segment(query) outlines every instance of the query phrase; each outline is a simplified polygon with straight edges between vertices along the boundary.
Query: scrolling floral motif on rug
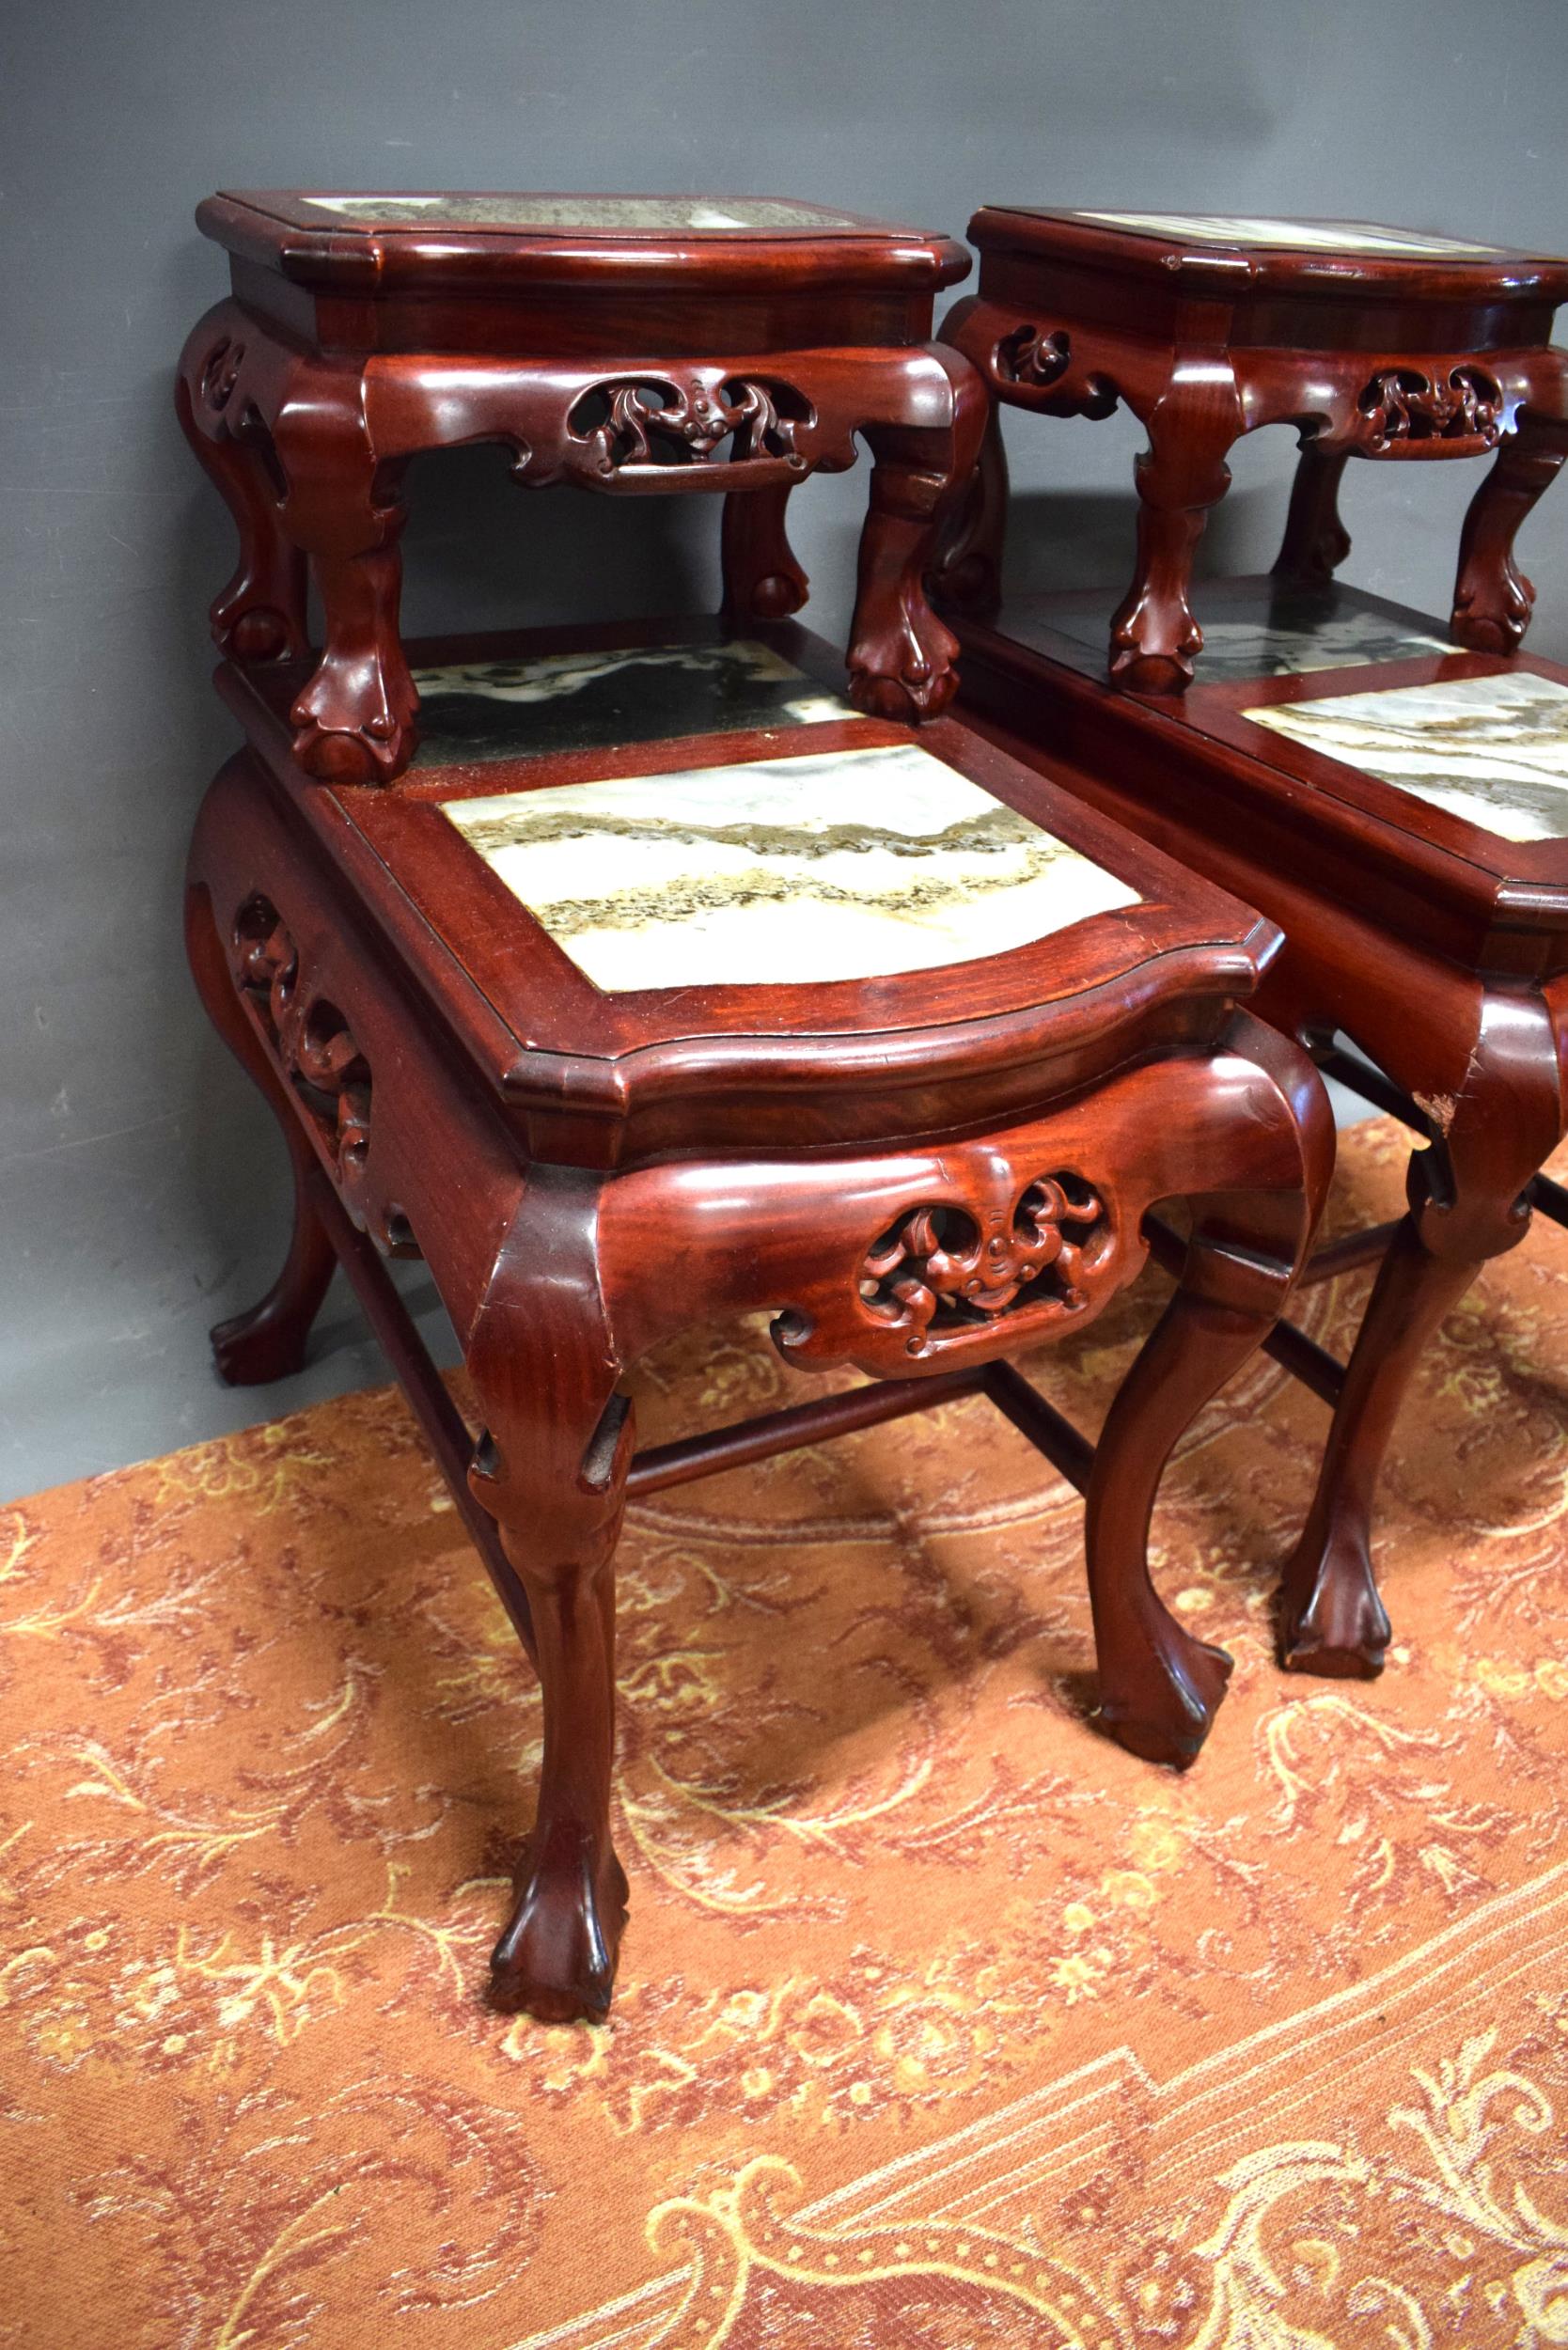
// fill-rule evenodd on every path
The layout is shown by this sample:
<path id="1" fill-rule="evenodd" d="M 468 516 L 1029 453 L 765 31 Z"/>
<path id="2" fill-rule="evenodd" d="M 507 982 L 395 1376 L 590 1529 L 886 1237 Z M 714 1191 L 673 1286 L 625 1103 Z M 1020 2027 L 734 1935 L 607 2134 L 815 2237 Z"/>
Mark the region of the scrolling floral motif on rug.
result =
<path id="1" fill-rule="evenodd" d="M 1197 1424 L 1156 1522 L 1156 1569 L 1182 1617 L 1238 1659 L 1214 1740 L 1184 1778 L 1140 1764 L 1092 1731 L 1077 1500 L 1011 1433 L 969 1402 L 636 1506 L 623 1545 L 618 1835 L 634 1884 L 613 2023 L 551 2029 L 483 2007 L 484 1959 L 528 1816 L 541 1723 L 534 1686 L 401 1404 L 384 1390 L 0 1510 L 0 2342 L 23 2350 L 763 2350 L 1072 2345 L 1072 2350 L 1532 2350 L 1568 2338 L 1568 1238 L 1542 1226 L 1472 1292 L 1426 1365 L 1389 1472 L 1378 1562 L 1397 1630 L 1386 1678 L 1363 1686 L 1284 1679 L 1269 1659 L 1268 1585 L 1304 1506 L 1325 1415 L 1262 1361 Z M 800 1391 L 758 1324 L 682 1342 L 639 1375 L 645 1440 L 776 1406 Z M 1154 1276 L 1033 1368 L 1062 1406 L 1092 1428 L 1165 1290 Z M 1340 1229 L 1395 1211 L 1403 1151 L 1376 1127 L 1348 1137 L 1335 1214 Z M 1366 1276 L 1309 1293 L 1309 1326 L 1343 1351 Z"/>

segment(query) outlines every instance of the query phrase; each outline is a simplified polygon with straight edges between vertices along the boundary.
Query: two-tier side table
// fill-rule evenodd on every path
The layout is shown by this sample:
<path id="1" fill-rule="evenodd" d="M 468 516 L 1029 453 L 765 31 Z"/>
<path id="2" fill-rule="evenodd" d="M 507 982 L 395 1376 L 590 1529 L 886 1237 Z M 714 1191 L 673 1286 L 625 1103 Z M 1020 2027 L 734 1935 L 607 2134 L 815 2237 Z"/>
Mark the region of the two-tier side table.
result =
<path id="1" fill-rule="evenodd" d="M 1568 294 L 1568 260 L 1366 224 L 986 206 L 968 225 L 981 261 L 978 293 L 949 315 L 943 332 L 984 374 L 996 403 L 1043 415 L 1105 417 L 1125 404 L 1149 434 L 1135 469 L 1139 503 L 1135 574 L 1107 628 L 1110 674 L 1135 691 L 1179 692 L 1191 678 L 1204 639 L 1189 598 L 1194 553 L 1210 510 L 1230 485 L 1227 452 L 1241 436 L 1271 424 L 1295 427 L 1301 449 L 1278 574 L 1301 584 L 1325 584 L 1350 550 L 1336 500 L 1350 458 L 1402 463 L 1497 454 L 1470 506 L 1462 536 L 1450 628 L 1455 642 L 1474 650 L 1509 652 L 1529 623 L 1533 590 L 1513 559 L 1514 534 L 1568 454 L 1568 353 L 1550 344 L 1554 309 Z M 1007 473 L 995 414 L 967 537 L 949 564 L 947 597 L 982 617 L 997 603 Z"/>
<path id="2" fill-rule="evenodd" d="M 564 483 L 613 494 L 721 494 L 727 607 L 737 619 L 787 617 L 805 601 L 806 584 L 782 531 L 785 498 L 810 473 L 848 467 L 863 436 L 874 461 L 849 660 L 852 696 L 862 708 L 896 717 L 933 714 L 953 693 L 952 638 L 929 609 L 923 584 L 933 524 L 970 474 L 984 416 L 984 397 L 969 369 L 930 340 L 934 293 L 966 273 L 969 258 L 955 242 L 790 200 L 456 195 L 379 196 L 278 191 L 214 196 L 198 208 L 198 226 L 229 251 L 232 292 L 196 327 L 180 361 L 180 412 L 195 451 L 229 504 L 241 537 L 240 569 L 212 608 L 219 647 L 243 663 L 295 658 L 306 650 L 306 559 L 320 598 L 325 640 L 290 711 L 295 758 L 312 776 L 337 782 L 388 781 L 404 770 L 417 742 L 417 697 L 399 637 L 403 476 L 419 451 L 492 440 L 506 446 L 524 487 Z"/>
<path id="3" fill-rule="evenodd" d="M 1267 577 L 1213 583 L 1209 644 L 1197 680 L 1182 697 L 1118 691 L 1104 676 L 1105 599 L 1072 593 L 1011 601 L 993 619 L 962 621 L 966 706 L 996 723 L 997 740 L 1052 772 L 1068 760 L 1081 797 L 1273 916 L 1287 935 L 1257 1006 L 1335 1074 L 1415 1129 L 1403 1219 L 1320 1252 L 1307 1279 L 1381 1263 L 1347 1368 L 1315 1384 L 1336 1413 L 1309 1519 L 1285 1574 L 1279 1640 L 1285 1664 L 1357 1677 L 1380 1670 L 1390 1631 L 1372 1569 L 1372 1504 L 1379 1469 L 1419 1353 L 1486 1261 L 1518 1244 L 1535 1208 L 1568 1224 L 1568 1194 L 1538 1171 L 1568 1130 L 1568 671 L 1538 659 L 1452 651 L 1438 621 L 1340 586 L 1309 588 Z"/>

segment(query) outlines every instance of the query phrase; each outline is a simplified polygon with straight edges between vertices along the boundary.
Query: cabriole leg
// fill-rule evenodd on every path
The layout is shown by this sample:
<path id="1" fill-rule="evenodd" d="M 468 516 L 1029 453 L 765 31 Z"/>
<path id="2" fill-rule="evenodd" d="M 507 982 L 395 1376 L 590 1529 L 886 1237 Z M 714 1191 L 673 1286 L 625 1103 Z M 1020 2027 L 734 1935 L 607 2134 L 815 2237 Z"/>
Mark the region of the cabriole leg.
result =
<path id="1" fill-rule="evenodd" d="M 187 344 L 175 393 L 177 416 L 192 450 L 227 504 L 239 536 L 239 561 L 234 573 L 209 608 L 212 634 L 222 653 L 243 664 L 300 657 L 308 651 L 305 557 L 285 537 L 279 516 L 280 494 L 263 462 L 268 436 L 259 417 L 238 397 L 227 368 L 236 341 L 232 314 L 222 308 L 202 321 Z"/>
<path id="2" fill-rule="evenodd" d="M 869 421 L 863 432 L 874 459 L 867 519 L 862 530 L 849 660 L 851 699 L 869 714 L 903 722 L 938 715 L 958 691 L 957 641 L 932 610 L 925 586 L 945 525 L 967 493 L 985 426 L 988 402 L 980 376 L 955 352 L 941 353 L 952 385 L 953 422 L 945 430 Z"/>
<path id="3" fill-rule="evenodd" d="M 1178 1289 L 1120 1389 L 1101 1436 L 1086 1497 L 1086 1546 L 1100 1678 L 1100 1718 L 1121 1745 L 1148 1760 L 1183 1764 L 1192 1762 L 1209 1732 L 1232 1668 L 1228 1653 L 1195 1637 L 1179 1624 L 1154 1590 L 1148 1568 L 1148 1540 L 1159 1480 L 1177 1443 L 1201 1409 L 1266 1338 L 1284 1307 L 1305 1235 L 1301 1195 L 1261 1193 L 1196 1199 L 1192 1235 Z"/>
<path id="4" fill-rule="evenodd" d="M 1283 538 L 1272 576 L 1304 586 L 1326 587 L 1350 554 L 1352 542 L 1339 513 L 1339 491 L 1351 451 L 1309 439 L 1300 450 Z"/>
<path id="5" fill-rule="evenodd" d="M 609 1812 L 614 1746 L 615 1553 L 635 1434 L 631 1407 L 615 1389 L 617 1369 L 599 1298 L 594 1245 L 595 1196 L 590 1183 L 556 1182 L 542 1169 L 510 1238 L 466 1355 L 488 1423 L 470 1478 L 474 1494 L 498 1520 L 504 1547 L 525 1590 L 532 1616 L 543 1703 L 543 1751 L 535 1822 L 518 1866 L 515 1905 L 491 1957 L 496 2003 L 550 2021 L 602 2018 L 609 2005 L 628 1898 L 627 1879 L 611 1842 Z"/>
<path id="6" fill-rule="evenodd" d="M 724 591 L 722 616 L 730 626 L 787 619 L 801 609 L 808 600 L 808 581 L 791 546 L 786 532 L 786 511 L 791 490 L 788 484 L 767 490 L 731 493 L 725 497 L 721 540 L 721 554 Z"/>
<path id="7" fill-rule="evenodd" d="M 284 520 L 291 537 L 309 556 L 321 604 L 324 641 L 319 666 L 290 708 L 294 756 L 307 772 L 327 782 L 389 782 L 404 770 L 416 746 L 417 698 L 402 649 L 399 627 L 401 575 L 399 541 L 407 513 L 398 494 L 401 468 L 377 467 L 357 433 L 343 431 L 313 441 L 300 423 L 303 399 L 279 421 L 278 443 L 290 486 Z"/>
<path id="8" fill-rule="evenodd" d="M 1279 1655 L 1288 1668 L 1340 1678 L 1372 1678 L 1382 1670 L 1390 1630 L 1371 1563 L 1372 1514 L 1377 1480 L 1398 1412 L 1421 1352 L 1488 1259 L 1515 1246 L 1529 1227 L 1526 1186 L 1560 1138 L 1561 1115 L 1553 1026 L 1542 1003 L 1522 998 L 1489 998 L 1460 1097 L 1445 1113 L 1449 1126 L 1441 1141 L 1412 1154 L 1407 1177 L 1408 1214 L 1383 1261 L 1353 1352 L 1307 1523 L 1282 1577 L 1279 1605 Z"/>
<path id="9" fill-rule="evenodd" d="M 1224 495 L 1231 478 L 1224 455 L 1236 435 L 1236 425 L 1173 399 L 1160 404 L 1148 420 L 1149 446 L 1136 461 L 1135 477 L 1139 498 L 1137 564 L 1133 583 L 1111 622 L 1109 672 L 1117 683 L 1138 692 L 1182 691 L 1190 681 L 1203 638 L 1188 599 L 1194 555 L 1211 508 Z"/>
<path id="10" fill-rule="evenodd" d="M 1509 655 L 1518 647 L 1529 624 L 1535 588 L 1515 563 L 1513 549 L 1517 532 L 1568 456 L 1568 422 L 1525 414 L 1513 433 L 1505 438 L 1467 510 L 1461 538 L 1450 632 L 1456 641 L 1472 650 Z"/>
<path id="11" fill-rule="evenodd" d="M 940 597 L 950 609 L 979 618 L 992 617 L 1000 606 L 1002 568 L 1009 494 L 1009 478 L 999 406 L 992 403 L 976 469 L 961 516 L 938 554 L 937 577 Z"/>
<path id="12" fill-rule="evenodd" d="M 308 1337 L 333 1276 L 337 1259 L 325 1230 L 310 1203 L 306 1183 L 317 1163 L 287 1091 L 250 1025 L 231 978 L 209 893 L 199 883 L 187 889 L 185 920 L 188 957 L 196 986 L 214 1026 L 274 1109 L 290 1152 L 294 1180 L 294 1225 L 285 1265 L 272 1288 L 252 1310 L 214 1326 L 211 1338 L 219 1376 L 232 1385 L 262 1384 L 302 1369 Z"/>

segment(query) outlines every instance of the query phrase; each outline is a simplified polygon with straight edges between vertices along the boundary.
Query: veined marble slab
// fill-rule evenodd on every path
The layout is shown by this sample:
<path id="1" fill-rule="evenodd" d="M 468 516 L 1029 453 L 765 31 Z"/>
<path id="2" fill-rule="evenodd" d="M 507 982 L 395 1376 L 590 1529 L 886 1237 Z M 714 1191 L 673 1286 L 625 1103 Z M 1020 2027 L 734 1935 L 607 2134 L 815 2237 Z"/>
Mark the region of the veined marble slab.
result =
<path id="1" fill-rule="evenodd" d="M 790 728 L 857 716 L 848 701 L 818 686 L 796 666 L 759 641 L 734 640 L 720 644 L 664 645 L 545 655 L 519 662 L 495 661 L 415 669 L 413 676 L 421 702 L 416 766 L 426 767 L 757 728 Z"/>
<path id="2" fill-rule="evenodd" d="M 742 230 L 845 228 L 857 225 L 850 215 L 804 203 L 776 199 L 717 200 L 683 197 L 508 195 L 317 195 L 303 199 L 307 206 L 360 227 L 419 225 L 515 228 L 524 233 L 532 228 Z"/>
<path id="3" fill-rule="evenodd" d="M 922 749 L 902 744 L 446 802 L 443 812 L 599 989 L 610 993 L 690 986 L 853 980 L 932 968 L 1003 952 L 1139 899 L 1129 885 Z"/>
<path id="4" fill-rule="evenodd" d="M 1245 716 L 1318 752 L 1367 773 L 1510 841 L 1568 838 L 1568 686 L 1526 672 L 1251 708 Z"/>
<path id="5" fill-rule="evenodd" d="M 1075 217 L 1124 228 L 1209 243 L 1294 249 L 1315 249 L 1390 255 L 1485 258 L 1498 254 L 1501 248 L 1360 222 L 1304 221 L 1266 217 L 1078 211 Z"/>

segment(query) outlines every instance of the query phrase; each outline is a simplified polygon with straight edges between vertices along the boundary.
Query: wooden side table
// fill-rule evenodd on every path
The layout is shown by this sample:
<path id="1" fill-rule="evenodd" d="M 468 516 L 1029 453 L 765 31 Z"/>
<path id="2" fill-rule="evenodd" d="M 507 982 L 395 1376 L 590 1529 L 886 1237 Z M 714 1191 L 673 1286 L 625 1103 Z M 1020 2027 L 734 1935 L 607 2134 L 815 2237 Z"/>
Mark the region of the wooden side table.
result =
<path id="1" fill-rule="evenodd" d="M 930 341 L 933 295 L 970 266 L 957 243 L 792 200 L 434 195 L 388 197 L 278 191 L 214 196 L 198 207 L 198 226 L 229 251 L 233 291 L 197 324 L 180 359 L 180 415 L 192 446 L 230 506 L 241 538 L 240 568 L 212 606 L 213 634 L 228 657 L 249 665 L 293 659 L 306 650 L 306 564 L 310 563 L 324 616 L 324 644 L 290 711 L 295 758 L 320 779 L 387 782 L 404 770 L 416 745 L 417 699 L 399 637 L 402 476 L 418 451 L 483 441 L 503 443 L 525 487 L 564 483 L 611 494 L 723 495 L 727 607 L 737 619 L 786 617 L 804 602 L 807 584 L 783 535 L 784 500 L 811 472 L 850 466 L 862 433 L 874 461 L 849 662 L 854 699 L 894 718 L 935 713 L 953 694 L 952 638 L 930 610 L 923 584 L 934 525 L 973 468 L 984 398 L 964 362 Z"/>
<path id="2" fill-rule="evenodd" d="M 611 1839 L 615 1545 L 627 1498 L 959 1397 L 984 1396 L 1084 1491 L 1104 1722 L 1137 1754 L 1188 1761 L 1212 1722 L 1230 1660 L 1180 1627 L 1150 1585 L 1146 1538 L 1161 1469 L 1190 1419 L 1270 1331 L 1310 1240 L 1333 1154 L 1325 1100 L 1308 1058 L 1242 1008 L 1279 942 L 1271 925 L 946 716 L 914 733 L 837 699 L 838 663 L 790 623 L 745 631 L 582 632 L 415 649 L 429 728 L 418 760 L 392 790 L 314 782 L 293 758 L 294 712 L 310 660 L 226 666 L 220 682 L 249 740 L 214 783 L 196 830 L 188 896 L 191 964 L 213 1020 L 278 1114 L 296 1173 L 295 1237 L 278 1283 L 255 1310 L 213 1333 L 225 1376 L 261 1381 L 296 1363 L 337 1258 L 384 1340 L 544 1688 L 545 1733 L 538 1811 L 494 1965 L 497 1997 L 549 2019 L 605 2012 L 628 1893 Z M 805 1371 L 855 1364 L 870 1381 L 714 1434 L 638 1451 L 623 1375 L 663 1336 L 700 1320 L 765 1308 L 782 1357 Z M 1091 1321 L 1145 1262 L 1156 1202 L 1189 1208 L 1179 1287 L 1091 1448 L 1004 1358 Z M 423 1353 L 382 1259 L 421 1252 L 461 1339 L 483 1424 L 470 1432 Z"/>
<path id="3" fill-rule="evenodd" d="M 1568 260 L 1363 224 L 988 207 L 975 214 L 967 233 L 982 257 L 978 294 L 948 316 L 943 335 L 984 374 L 996 402 L 1045 415 L 1105 417 L 1124 402 L 1149 432 L 1135 471 L 1140 503 L 1134 580 L 1109 623 L 1109 672 L 1117 683 L 1143 693 L 1183 690 L 1204 640 L 1188 600 L 1193 556 L 1209 511 L 1230 485 L 1225 454 L 1240 436 L 1272 423 L 1295 426 L 1302 449 L 1277 573 L 1304 585 L 1325 583 L 1350 550 L 1337 509 L 1338 484 L 1351 457 L 1398 463 L 1497 454 L 1471 504 L 1462 535 L 1451 624 L 1454 640 L 1475 650 L 1511 652 L 1527 630 L 1533 591 L 1513 559 L 1514 534 L 1568 454 L 1568 353 L 1550 345 L 1554 309 L 1568 294 Z M 949 556 L 946 599 L 982 617 L 997 606 L 1007 471 L 995 416 L 965 534 Z"/>
<path id="4" fill-rule="evenodd" d="M 1538 1172 L 1568 1128 L 1568 670 L 1523 654 L 1511 659 L 1448 650 L 1440 622 L 1349 589 L 1262 578 L 1215 583 L 1210 649 L 1198 680 L 1181 698 L 1115 690 L 1104 677 L 1105 602 L 1070 594 L 1015 601 L 991 620 L 962 620 L 965 697 L 1012 751 L 1055 773 L 1069 760 L 1076 793 L 1278 921 L 1287 944 L 1264 979 L 1258 1008 L 1337 1074 L 1415 1129 L 1403 1219 L 1323 1253 L 1305 1279 L 1381 1261 L 1348 1368 L 1315 1386 L 1337 1408 L 1310 1514 L 1284 1579 L 1282 1661 L 1312 1671 L 1363 1676 L 1380 1670 L 1390 1632 L 1370 1559 L 1373 1493 L 1401 1401 L 1421 1349 L 1485 1261 L 1523 1239 L 1534 1207 L 1568 1224 L 1568 1194 Z"/>

